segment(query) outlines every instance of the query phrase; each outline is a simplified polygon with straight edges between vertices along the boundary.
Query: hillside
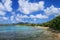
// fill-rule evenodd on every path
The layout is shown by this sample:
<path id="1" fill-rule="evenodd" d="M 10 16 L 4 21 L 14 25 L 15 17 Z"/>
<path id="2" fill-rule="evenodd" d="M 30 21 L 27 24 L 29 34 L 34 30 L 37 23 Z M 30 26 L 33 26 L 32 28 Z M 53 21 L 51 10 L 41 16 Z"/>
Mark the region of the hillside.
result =
<path id="1" fill-rule="evenodd" d="M 60 30 L 60 16 L 57 16 L 57 17 L 50 21 L 42 24 L 40 25 L 44 26 L 56 29 Z"/>

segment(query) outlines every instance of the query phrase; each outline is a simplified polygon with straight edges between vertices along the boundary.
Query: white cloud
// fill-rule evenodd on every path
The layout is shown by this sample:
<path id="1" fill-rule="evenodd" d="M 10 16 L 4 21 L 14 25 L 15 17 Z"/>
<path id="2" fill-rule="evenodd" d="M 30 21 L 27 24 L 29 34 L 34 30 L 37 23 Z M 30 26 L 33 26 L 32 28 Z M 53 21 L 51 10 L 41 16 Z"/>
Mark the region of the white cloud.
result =
<path id="1" fill-rule="evenodd" d="M 11 16 L 10 19 L 12 21 L 14 21 L 14 16 Z"/>
<path id="2" fill-rule="evenodd" d="M 34 20 L 35 21 L 38 19 L 45 19 L 49 17 L 50 15 L 54 15 L 55 16 L 60 15 L 60 8 L 58 8 L 53 5 L 51 5 L 51 6 L 44 9 L 45 5 L 44 7 L 44 1 L 41 1 L 37 3 L 32 3 L 28 1 L 30 0 L 20 0 L 18 1 L 19 5 L 18 11 L 20 11 L 26 15 L 21 14 L 23 15 L 19 14 L 14 13 L 16 12 L 12 12 L 12 6 L 11 8 L 12 2 L 11 0 L 2 0 L 2 2 L 0 2 L 0 15 L 2 15 L 1 19 L 6 20 L 8 20 L 12 22 L 12 23 L 19 22 L 25 22 L 25 20 L 22 20 L 25 18 L 26 19 L 30 18 Z M 38 14 L 38 12 L 36 15 L 32 14 L 28 16 L 28 15 L 25 14 L 29 14 L 33 12 L 37 11 L 40 10 L 44 11 L 44 15 L 41 14 L 43 13 Z M 8 11 L 12 13 L 12 17 L 11 15 L 10 20 L 6 17 L 5 16 L 6 12 L 4 11 Z M 28 21 L 27 19 L 26 21 Z"/>
<path id="3" fill-rule="evenodd" d="M 44 1 L 40 1 L 39 3 L 32 3 L 27 1 L 29 0 L 20 0 L 18 1 L 19 5 L 19 9 L 18 10 L 25 14 L 31 14 L 29 13 L 36 11 L 45 9 L 44 8 Z"/>
<path id="4" fill-rule="evenodd" d="M 12 11 L 12 6 L 11 8 L 12 1 L 10 0 L 6 0 L 4 4 L 4 5 L 7 10 L 8 11 Z"/>
<path id="5" fill-rule="evenodd" d="M 10 0 L 2 0 L 2 2 L 0 2 L 0 15 L 5 15 L 6 14 L 5 11 L 10 11 L 8 12 L 12 11 L 12 6 L 11 8 L 12 1 Z"/>
<path id="6" fill-rule="evenodd" d="M 0 10 L 6 10 L 2 3 L 0 3 Z"/>
<path id="7" fill-rule="evenodd" d="M 46 14 L 47 15 L 60 15 L 60 8 L 54 7 L 52 4 L 49 8 L 48 6 L 44 11 Z"/>
<path id="8" fill-rule="evenodd" d="M 31 16 L 25 15 L 16 14 L 18 15 L 15 17 L 20 19 L 23 18 L 21 19 L 26 18 L 38 18 L 39 19 L 48 18 L 48 16 L 40 14 L 34 15 L 29 15 Z"/>
<path id="9" fill-rule="evenodd" d="M 7 22 L 9 18 L 4 16 L 1 16 L 0 19 L 0 23 L 3 22 L 1 23 Z"/>
<path id="10" fill-rule="evenodd" d="M 17 16 L 12 15 L 10 18 L 11 23 L 17 23 L 16 18 L 15 17 Z"/>
<path id="11" fill-rule="evenodd" d="M 0 2 L 0 14 L 1 20 L 8 20 L 8 17 L 5 17 L 6 15 L 7 10 L 8 12 L 12 12 L 12 6 L 11 8 L 12 2 L 11 0 L 0 0 L 3 2 Z"/>
<path id="12" fill-rule="evenodd" d="M 11 8 L 12 2 L 11 0 L 2 0 L 3 5 L 2 3 L 2 5 L 5 9 L 4 10 L 8 11 L 12 11 L 12 6 Z"/>
<path id="13" fill-rule="evenodd" d="M 0 3 L 0 15 L 2 15 L 2 16 L 6 14 L 3 10 L 5 10 L 5 9 L 2 3 Z"/>
<path id="14" fill-rule="evenodd" d="M 27 15 L 15 14 L 11 16 L 10 17 L 8 20 L 12 21 L 10 22 L 12 23 L 16 23 L 21 22 L 25 22 L 29 21 L 24 19 L 27 19 L 32 18 L 30 19 L 36 21 L 37 19 L 41 19 L 48 18 L 48 16 L 40 14 L 34 15 L 28 15 L 30 16 Z M 6 19 L 5 17 L 3 18 L 7 20 L 7 18 Z"/>
<path id="15" fill-rule="evenodd" d="M 5 16 L 6 13 L 4 11 L 0 11 L 0 15 Z"/>
<path id="16" fill-rule="evenodd" d="M 11 16 L 10 19 L 12 23 L 17 23 L 17 22 L 25 22 L 29 20 L 25 20 L 25 19 L 28 19 L 31 18 L 32 20 L 36 21 L 37 19 L 44 19 L 44 18 L 48 18 L 48 16 L 45 15 L 42 15 L 42 14 L 37 14 L 37 15 L 29 15 L 29 16 L 28 15 L 15 14 Z M 4 19 L 6 19 L 5 17 Z M 24 18 L 25 18 L 25 19 Z"/>
<path id="17" fill-rule="evenodd" d="M 15 17 L 20 18 L 30 18 L 26 15 L 23 15 L 17 14 L 17 16 Z"/>
<path id="18" fill-rule="evenodd" d="M 24 21 L 20 18 L 17 18 L 16 16 L 16 22 L 22 22 Z"/>
<path id="19" fill-rule="evenodd" d="M 48 16 L 40 14 L 36 14 L 38 15 L 33 16 L 35 15 L 30 15 L 30 18 L 36 18 L 41 19 L 48 18 Z"/>
<path id="20" fill-rule="evenodd" d="M 3 20 L 8 20 L 8 17 L 3 17 Z"/>
<path id="21" fill-rule="evenodd" d="M 13 21 L 16 20 L 15 22 L 27 22 L 28 20 L 25 20 L 25 19 L 28 19 L 31 18 L 30 22 L 32 20 L 33 21 L 36 22 L 37 19 L 45 19 L 45 18 L 48 18 L 48 16 L 45 15 L 42 15 L 42 14 L 37 14 L 37 15 L 30 15 L 29 17 L 28 15 L 21 15 L 21 14 L 18 14 L 15 16 L 15 19 Z M 24 19 L 24 18 L 26 18 Z"/>

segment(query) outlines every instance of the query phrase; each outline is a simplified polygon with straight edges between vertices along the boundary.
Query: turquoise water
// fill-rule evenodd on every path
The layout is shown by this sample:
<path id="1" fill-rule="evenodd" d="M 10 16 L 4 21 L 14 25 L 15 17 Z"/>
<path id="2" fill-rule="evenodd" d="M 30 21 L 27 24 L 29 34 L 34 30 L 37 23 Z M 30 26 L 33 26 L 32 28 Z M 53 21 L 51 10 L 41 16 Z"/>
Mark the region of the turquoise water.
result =
<path id="1" fill-rule="evenodd" d="M 0 28 L 0 32 L 8 32 L 12 31 L 10 32 L 15 31 L 34 31 L 38 30 L 38 28 L 33 27 L 29 26 L 1 26 Z M 39 32 L 40 31 L 43 31 L 41 30 L 39 28 Z"/>
<path id="2" fill-rule="evenodd" d="M 31 37 L 35 37 L 39 34 L 43 32 L 44 30 L 38 28 L 27 26 L 1 26 L 0 29 L 0 40 L 2 37 L 2 39 L 6 38 L 4 39 L 11 38 L 26 38 Z"/>
<path id="3" fill-rule="evenodd" d="M 51 32 L 50 32 L 46 30 L 41 29 L 36 27 L 26 26 L 0 26 L 0 40 L 53 40 L 54 39 Z"/>

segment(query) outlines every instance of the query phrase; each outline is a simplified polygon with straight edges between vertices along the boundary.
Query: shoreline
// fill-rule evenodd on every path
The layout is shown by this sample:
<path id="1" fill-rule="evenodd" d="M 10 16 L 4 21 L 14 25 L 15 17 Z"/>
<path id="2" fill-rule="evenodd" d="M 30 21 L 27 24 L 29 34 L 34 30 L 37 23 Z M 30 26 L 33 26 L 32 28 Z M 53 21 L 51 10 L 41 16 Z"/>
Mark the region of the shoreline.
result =
<path id="1" fill-rule="evenodd" d="M 46 30 L 50 28 L 48 27 L 44 27 L 42 26 L 43 27 L 39 26 L 36 27 L 35 25 L 35 28 L 38 28 Z"/>

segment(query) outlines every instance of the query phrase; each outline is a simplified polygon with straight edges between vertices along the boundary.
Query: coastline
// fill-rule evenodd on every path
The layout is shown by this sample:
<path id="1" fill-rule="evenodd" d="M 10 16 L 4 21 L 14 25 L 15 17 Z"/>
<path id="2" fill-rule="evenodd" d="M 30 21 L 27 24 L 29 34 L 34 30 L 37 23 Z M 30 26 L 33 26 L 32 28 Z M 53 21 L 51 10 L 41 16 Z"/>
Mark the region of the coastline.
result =
<path id="1" fill-rule="evenodd" d="M 50 28 L 48 27 L 47 27 L 35 26 L 35 28 L 43 29 L 46 30 Z"/>
<path id="2" fill-rule="evenodd" d="M 31 38 L 34 40 L 40 40 L 41 37 L 41 40 L 60 40 L 60 33 L 55 33 L 48 29 L 51 29 L 49 27 L 37 26 L 27 26 L 29 27 L 33 27 L 35 29 L 40 30 L 41 29 L 45 31 L 43 33 L 38 35 L 39 36 L 35 38 Z M 18 25 L 17 27 L 19 27 Z"/>
<path id="3" fill-rule="evenodd" d="M 47 33 L 49 32 L 49 35 L 51 35 L 52 34 L 53 40 L 60 40 L 60 32 L 57 31 L 53 29 L 50 29 L 49 27 L 41 27 L 41 26 L 35 26 L 35 28 L 42 29 L 47 31 Z M 53 30 L 54 30 L 54 31 Z M 55 32 L 54 32 L 55 31 Z"/>

